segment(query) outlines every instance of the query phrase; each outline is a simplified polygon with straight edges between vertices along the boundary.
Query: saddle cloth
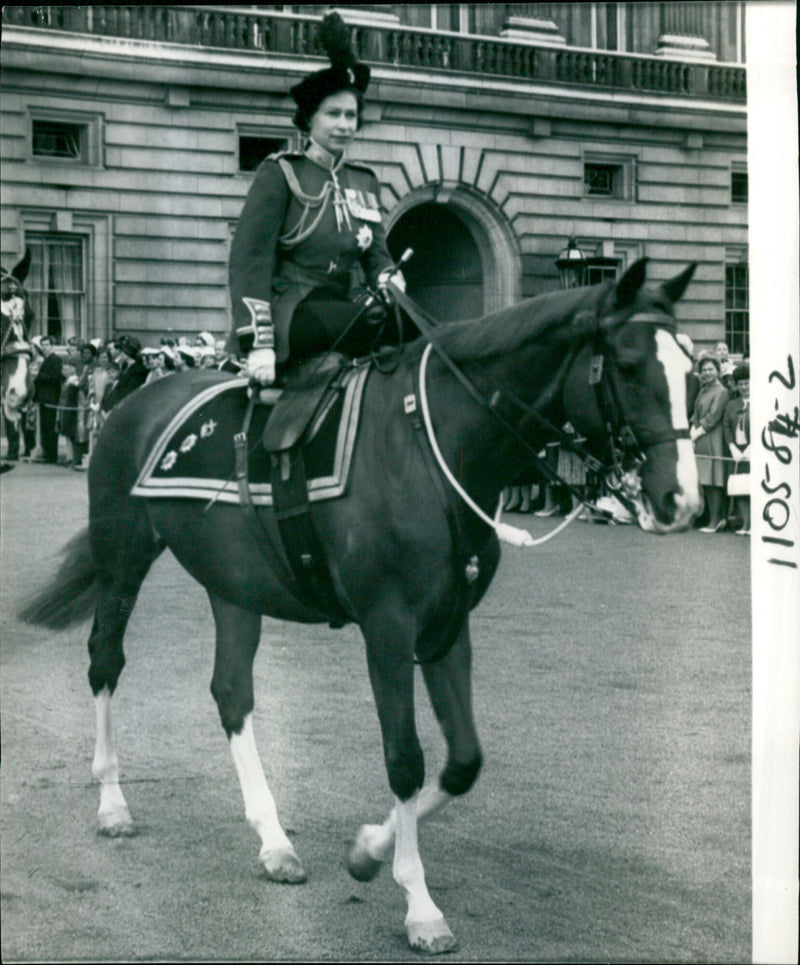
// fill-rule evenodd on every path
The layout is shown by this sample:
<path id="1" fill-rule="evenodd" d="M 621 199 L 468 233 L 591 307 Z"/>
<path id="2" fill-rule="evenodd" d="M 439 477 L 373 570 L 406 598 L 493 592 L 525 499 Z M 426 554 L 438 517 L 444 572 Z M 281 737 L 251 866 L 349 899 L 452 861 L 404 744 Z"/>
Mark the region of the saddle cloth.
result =
<path id="1" fill-rule="evenodd" d="M 213 384 L 199 393 L 177 411 L 155 443 L 131 492 L 134 496 L 154 498 L 193 498 L 241 504 L 237 483 L 234 438 L 242 430 L 248 403 L 247 380 L 239 378 Z M 343 495 L 346 489 L 354 449 L 363 392 L 370 366 L 362 365 L 348 371 L 339 390 L 331 395 L 311 425 L 303 448 L 310 501 L 326 500 Z M 268 402 L 255 406 L 248 431 L 248 482 L 253 505 L 273 506 L 272 487 L 270 481 L 270 455 L 262 445 L 263 430 L 272 408 Z M 277 400 L 280 390 L 272 390 Z"/>

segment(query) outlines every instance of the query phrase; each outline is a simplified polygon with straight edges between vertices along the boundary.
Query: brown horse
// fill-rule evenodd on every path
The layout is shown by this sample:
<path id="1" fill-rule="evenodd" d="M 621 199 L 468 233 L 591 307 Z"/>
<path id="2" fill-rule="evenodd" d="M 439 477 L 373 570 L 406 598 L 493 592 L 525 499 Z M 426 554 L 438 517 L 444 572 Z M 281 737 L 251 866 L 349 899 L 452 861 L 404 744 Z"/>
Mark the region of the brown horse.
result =
<path id="1" fill-rule="evenodd" d="M 543 295 L 482 319 L 436 327 L 437 353 L 422 338 L 404 348 L 393 371 L 372 370 L 365 385 L 360 427 L 347 492 L 339 498 L 313 503 L 313 518 L 342 613 L 362 630 L 394 806 L 385 824 L 361 827 L 350 855 L 350 872 L 362 881 L 372 877 L 394 847 L 393 875 L 407 897 L 406 931 L 412 947 L 437 953 L 453 948 L 454 938 L 427 890 L 417 843 L 417 822 L 472 786 L 482 762 L 471 702 L 469 616 L 493 578 L 501 554 L 491 518 L 504 484 L 518 475 L 567 420 L 587 439 L 586 448 L 604 465 L 625 468 L 622 453 L 639 456 L 641 491 L 634 501 L 640 525 L 653 533 L 686 529 L 701 506 L 686 416 L 685 379 L 690 363 L 676 342 L 673 306 L 689 284 L 694 265 L 664 285 L 646 287 L 644 259 L 613 283 Z M 110 715 L 111 698 L 124 664 L 122 636 L 142 583 L 153 561 L 166 546 L 208 593 L 216 625 L 216 654 L 211 686 L 239 776 L 246 816 L 261 838 L 260 861 L 271 880 L 300 883 L 306 874 L 280 823 L 253 738 L 253 666 L 263 615 L 305 623 L 328 622 L 324 608 L 304 601 L 288 579 L 272 508 L 260 508 L 256 527 L 238 505 L 175 498 L 139 499 L 130 493 L 155 441 L 182 405 L 224 376 L 200 372 L 164 378 L 135 392 L 108 416 L 89 466 L 89 527 L 72 542 L 54 582 L 21 614 L 23 619 L 56 629 L 95 612 L 89 643 L 89 681 L 96 701 L 97 737 L 93 771 L 101 786 L 99 820 L 102 834 L 132 834 L 134 826 L 120 786 Z M 424 762 L 414 722 L 414 662 L 420 662 L 427 690 L 447 743 L 448 759 L 437 782 L 424 786 Z M 446 475 L 434 464 L 434 449 L 448 466 Z"/>

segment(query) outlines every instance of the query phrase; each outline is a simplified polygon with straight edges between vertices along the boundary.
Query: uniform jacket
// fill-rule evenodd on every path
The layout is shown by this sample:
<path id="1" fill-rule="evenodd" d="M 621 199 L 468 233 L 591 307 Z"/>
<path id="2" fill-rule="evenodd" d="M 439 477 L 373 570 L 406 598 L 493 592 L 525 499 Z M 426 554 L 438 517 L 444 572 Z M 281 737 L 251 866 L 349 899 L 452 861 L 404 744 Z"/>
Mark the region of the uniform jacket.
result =
<path id="1" fill-rule="evenodd" d="M 295 308 L 314 288 L 330 288 L 343 297 L 350 297 L 359 279 L 359 267 L 367 284 L 373 287 L 381 270 L 393 263 L 387 248 L 379 199 L 379 182 L 371 169 L 339 160 L 312 142 L 304 154 L 290 153 L 272 156 L 260 164 L 250 189 L 233 239 L 229 262 L 229 275 L 233 328 L 227 348 L 238 355 L 248 349 L 248 335 L 254 331 L 256 317 L 253 302 L 269 302 L 276 333 L 276 352 L 279 362 L 288 357 L 288 329 Z"/>

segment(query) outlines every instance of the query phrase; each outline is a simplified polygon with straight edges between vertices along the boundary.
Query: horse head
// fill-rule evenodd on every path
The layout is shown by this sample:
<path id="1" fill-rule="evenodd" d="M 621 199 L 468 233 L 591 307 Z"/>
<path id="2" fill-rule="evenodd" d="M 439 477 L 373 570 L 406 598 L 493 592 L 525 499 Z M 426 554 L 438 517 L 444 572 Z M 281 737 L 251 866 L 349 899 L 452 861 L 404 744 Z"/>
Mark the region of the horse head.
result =
<path id="1" fill-rule="evenodd" d="M 694 263 L 666 284 L 645 286 L 646 258 L 633 264 L 616 283 L 609 284 L 595 311 L 576 316 L 573 326 L 580 330 L 580 347 L 564 385 L 565 416 L 596 448 L 606 446 L 605 458 L 614 466 L 610 478 L 621 499 L 635 511 L 638 524 L 646 531 L 662 533 L 686 529 L 702 507 L 695 458 L 689 432 L 686 404 L 686 378 L 692 363 L 676 339 L 675 303 L 682 297 L 696 269 Z"/>
<path id="2" fill-rule="evenodd" d="M 29 394 L 28 379 L 29 364 L 32 354 L 32 348 L 27 336 L 33 313 L 24 285 L 30 265 L 31 256 L 29 248 L 11 272 L 0 271 L 0 302 L 2 314 L 2 327 L 0 331 L 0 361 L 2 405 L 5 418 L 14 423 L 19 421 L 22 408 Z"/>

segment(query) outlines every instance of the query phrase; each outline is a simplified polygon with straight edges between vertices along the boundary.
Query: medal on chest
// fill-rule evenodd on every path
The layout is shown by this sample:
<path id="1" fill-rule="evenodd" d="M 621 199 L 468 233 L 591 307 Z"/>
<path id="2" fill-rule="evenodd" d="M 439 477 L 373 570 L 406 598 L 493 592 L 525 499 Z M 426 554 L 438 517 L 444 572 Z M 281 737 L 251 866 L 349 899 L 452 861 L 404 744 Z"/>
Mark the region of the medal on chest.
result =
<path id="1" fill-rule="evenodd" d="M 380 222 L 381 217 L 378 199 L 374 193 L 351 188 L 346 188 L 344 192 L 346 203 L 351 214 L 359 220 L 376 223 Z"/>

